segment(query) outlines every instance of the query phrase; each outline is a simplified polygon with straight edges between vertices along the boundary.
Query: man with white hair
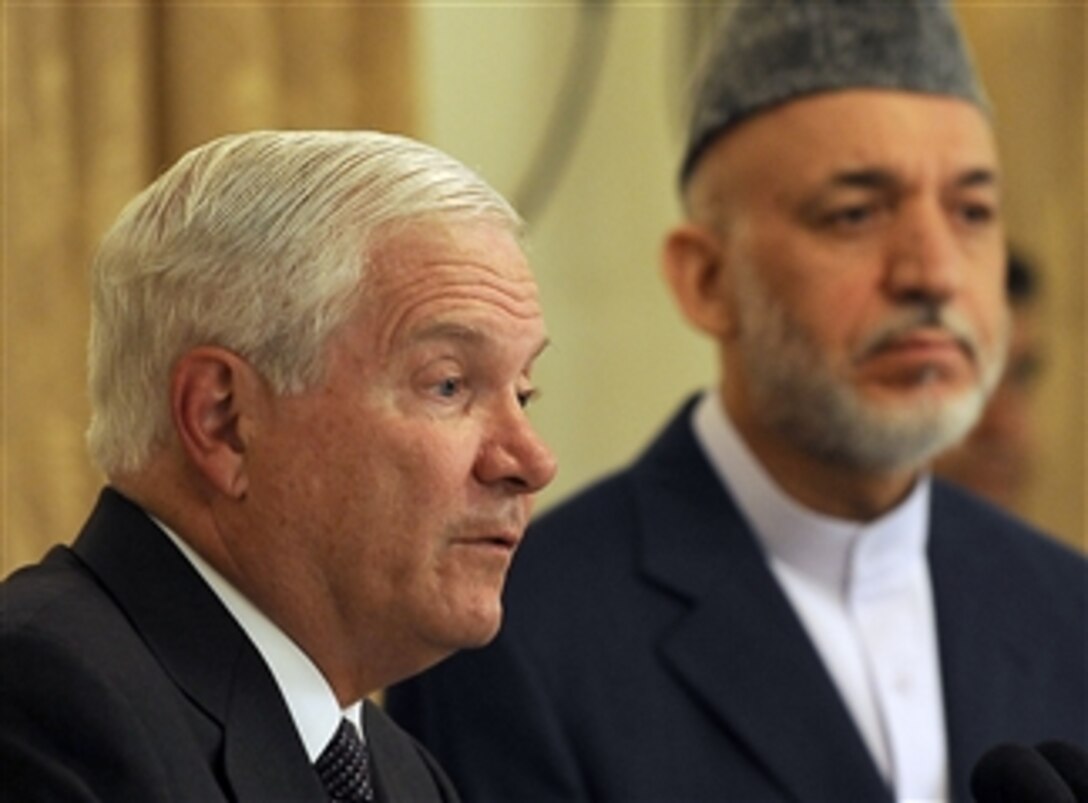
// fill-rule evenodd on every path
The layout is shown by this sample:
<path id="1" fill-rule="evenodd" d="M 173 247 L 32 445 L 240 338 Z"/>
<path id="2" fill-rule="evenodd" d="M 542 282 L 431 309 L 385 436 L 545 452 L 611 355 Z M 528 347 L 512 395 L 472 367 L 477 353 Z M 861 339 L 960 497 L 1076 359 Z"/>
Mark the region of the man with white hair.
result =
<path id="1" fill-rule="evenodd" d="M 529 516 L 533 494 L 553 478 L 554 460 L 526 418 L 533 363 L 547 343 L 535 282 L 519 243 L 520 219 L 507 203 L 471 171 L 435 150 L 405 138 L 372 132 L 257 132 L 218 139 L 189 153 L 126 207 L 102 243 L 93 269 L 89 447 L 110 482 L 73 547 L 57 546 L 38 564 L 8 577 L 0 591 L 0 780 L 4 798 L 22 801 L 452 801 L 457 794 L 429 755 L 365 698 L 461 648 L 485 644 L 499 629 L 504 578 Z"/>
<path id="2" fill-rule="evenodd" d="M 636 462 L 550 511 L 534 527 L 507 584 L 505 628 L 493 646 L 463 655 L 389 692 L 388 711 L 432 749 L 473 801 L 694 801 L 871 803 L 970 799 L 967 782 L 976 759 L 997 742 L 1088 741 L 1088 570 L 1083 558 L 928 474 L 931 459 L 966 433 L 1001 374 L 1008 333 L 999 163 L 987 108 L 948 5 L 932 0 L 770 0 L 733 5 L 702 73 L 680 182 L 687 219 L 666 236 L 664 274 L 686 319 L 718 346 L 718 377 L 711 389 L 688 402 Z"/>

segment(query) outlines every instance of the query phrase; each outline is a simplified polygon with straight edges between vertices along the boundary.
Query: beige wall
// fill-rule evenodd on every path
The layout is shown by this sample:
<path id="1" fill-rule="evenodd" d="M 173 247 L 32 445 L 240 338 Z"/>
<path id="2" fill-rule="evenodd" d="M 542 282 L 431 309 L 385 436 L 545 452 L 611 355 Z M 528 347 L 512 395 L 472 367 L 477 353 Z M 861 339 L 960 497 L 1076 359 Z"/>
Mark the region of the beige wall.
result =
<path id="1" fill-rule="evenodd" d="M 600 85 L 568 166 L 549 205 L 532 218 L 532 242 L 554 345 L 539 370 L 544 395 L 534 415 L 561 459 L 560 475 L 541 501 L 545 506 L 636 453 L 686 394 L 712 377 L 712 350 L 679 320 L 658 276 L 657 257 L 661 233 L 677 218 L 673 173 L 681 144 L 680 91 L 694 14 L 706 15 L 705 5 L 614 3 Z M 1007 163 L 1008 219 L 1012 233 L 1045 267 L 1048 366 L 1039 395 L 1038 419 L 1043 441 L 1042 476 L 1022 511 L 1070 542 L 1088 547 L 1085 507 L 1085 281 L 1086 15 L 1084 3 L 962 3 L 962 14 L 997 109 L 999 134 Z M 429 4 L 418 8 L 421 35 L 421 134 L 475 165 L 503 191 L 514 193 L 534 149 L 559 83 L 557 74 L 574 41 L 582 8 L 578 4 L 504 8 Z"/>

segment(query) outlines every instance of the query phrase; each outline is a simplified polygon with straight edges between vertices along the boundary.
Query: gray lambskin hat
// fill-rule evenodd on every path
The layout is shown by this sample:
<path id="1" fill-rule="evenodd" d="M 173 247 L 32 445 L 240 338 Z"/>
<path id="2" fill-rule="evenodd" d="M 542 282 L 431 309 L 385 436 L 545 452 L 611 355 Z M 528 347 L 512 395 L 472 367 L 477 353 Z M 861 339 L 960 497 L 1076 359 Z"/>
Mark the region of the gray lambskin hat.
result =
<path id="1" fill-rule="evenodd" d="M 974 72 L 967 47 L 960 34 L 952 10 L 944 0 L 746 0 L 728 12 L 694 80 L 695 102 L 681 173 L 681 186 L 686 184 L 695 165 L 711 143 L 731 126 L 770 106 L 816 92 L 859 87 L 898 89 L 961 97 L 989 112 L 989 104 Z"/>

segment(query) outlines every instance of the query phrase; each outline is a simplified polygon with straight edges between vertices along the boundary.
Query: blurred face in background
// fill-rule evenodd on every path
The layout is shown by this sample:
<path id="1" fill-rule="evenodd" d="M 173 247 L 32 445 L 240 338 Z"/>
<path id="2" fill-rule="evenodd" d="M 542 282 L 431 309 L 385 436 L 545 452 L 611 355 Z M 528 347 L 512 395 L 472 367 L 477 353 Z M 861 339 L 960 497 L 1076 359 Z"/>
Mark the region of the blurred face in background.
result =
<path id="1" fill-rule="evenodd" d="M 1031 408 L 1041 366 L 1040 348 L 1035 311 L 1030 304 L 1013 307 L 1013 327 L 1006 370 L 977 423 L 962 443 L 940 456 L 935 465 L 937 473 L 974 491 L 1000 505 L 1013 509 L 1020 503 L 1033 474 L 1036 457 L 1036 433 Z"/>

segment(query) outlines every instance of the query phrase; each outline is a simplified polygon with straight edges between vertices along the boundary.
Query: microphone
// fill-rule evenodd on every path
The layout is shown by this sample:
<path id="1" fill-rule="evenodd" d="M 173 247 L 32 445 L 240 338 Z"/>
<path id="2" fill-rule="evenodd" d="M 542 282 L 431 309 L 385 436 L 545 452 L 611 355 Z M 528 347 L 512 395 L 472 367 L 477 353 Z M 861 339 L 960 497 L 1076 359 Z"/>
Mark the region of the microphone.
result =
<path id="1" fill-rule="evenodd" d="M 1017 744 L 1001 744 L 989 750 L 979 759 L 971 773 L 970 787 L 976 803 L 1079 803 L 1072 790 L 1048 759 L 1035 749 Z"/>
<path id="2" fill-rule="evenodd" d="M 1067 742 L 1050 741 L 1039 744 L 1035 749 L 1044 756 L 1065 782 L 1073 794 L 1077 803 L 1088 803 L 1088 750 Z"/>

